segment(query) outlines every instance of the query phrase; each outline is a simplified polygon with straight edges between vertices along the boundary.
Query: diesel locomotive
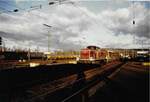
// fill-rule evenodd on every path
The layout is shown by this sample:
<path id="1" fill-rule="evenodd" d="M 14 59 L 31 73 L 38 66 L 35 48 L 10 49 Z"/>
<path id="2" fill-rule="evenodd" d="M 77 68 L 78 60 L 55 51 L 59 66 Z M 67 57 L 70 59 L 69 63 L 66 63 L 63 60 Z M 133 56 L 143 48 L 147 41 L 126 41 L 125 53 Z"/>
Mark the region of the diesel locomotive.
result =
<path id="1" fill-rule="evenodd" d="M 98 63 L 96 64 L 101 63 L 105 63 L 111 61 L 118 60 L 120 59 L 120 55 L 119 52 L 112 51 L 104 49 L 102 49 L 96 46 L 88 46 L 85 48 L 80 50 L 80 54 L 78 58 L 77 56 L 77 63 L 89 63 L 94 64 Z"/>

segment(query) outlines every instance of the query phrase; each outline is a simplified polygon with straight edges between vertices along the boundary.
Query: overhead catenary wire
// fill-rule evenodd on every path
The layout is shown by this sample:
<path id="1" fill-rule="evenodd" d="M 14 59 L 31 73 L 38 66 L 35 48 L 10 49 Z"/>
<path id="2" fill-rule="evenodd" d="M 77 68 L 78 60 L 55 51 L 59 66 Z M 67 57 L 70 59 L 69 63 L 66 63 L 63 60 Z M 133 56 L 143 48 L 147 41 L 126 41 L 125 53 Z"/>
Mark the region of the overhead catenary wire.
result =
<path id="1" fill-rule="evenodd" d="M 41 9 L 44 8 L 46 6 L 54 5 L 54 4 L 61 4 L 59 3 L 60 0 L 50 1 L 48 2 L 48 5 L 44 5 L 44 6 L 42 4 L 39 4 L 39 5 L 33 5 L 28 8 L 25 9 L 25 8 L 17 7 L 15 5 L 9 4 L 9 3 L 5 2 L 5 4 L 15 7 L 16 9 L 13 10 L 13 11 L 10 12 L 19 12 L 20 10 L 28 12 L 28 13 L 35 10 Z M 61 0 L 61 3 L 67 0 Z M 32 14 L 38 16 L 38 17 L 41 17 L 42 16 L 36 15 L 36 14 Z M 42 17 L 43 19 L 47 19 Z M 4 3 L 4 2 L 3 2 Z"/>
<path id="2" fill-rule="evenodd" d="M 0 3 L 2 3 L 10 7 L 16 8 L 11 11 L 13 12 L 18 12 L 20 10 L 25 10 L 25 9 L 12 4 L 9 4 L 11 3 L 1 1 Z"/>
<path id="3" fill-rule="evenodd" d="M 55 4 L 59 3 L 59 5 L 66 4 L 70 4 L 76 8 L 79 9 L 81 13 L 89 18 L 92 18 L 95 23 L 95 24 L 100 25 L 96 22 L 98 21 L 94 21 L 96 20 L 91 17 L 82 9 L 77 5 L 76 5 L 75 1 L 67 0 L 55 0 Z M 79 2 L 79 1 L 78 0 L 78 2 Z"/>
<path id="4" fill-rule="evenodd" d="M 132 14 L 132 27 L 133 39 L 133 43 L 136 44 L 138 44 L 136 42 L 136 38 L 134 30 L 135 30 L 135 4 L 134 0 L 132 1 L 128 1 L 131 2 Z"/>
<path id="5" fill-rule="evenodd" d="M 99 23 L 94 19 L 90 16 L 82 9 L 77 5 L 76 6 L 75 2 L 69 0 L 72 5 L 80 10 L 82 14 L 83 14 L 89 18 L 91 18 L 90 21 L 92 19 L 96 25 L 97 24 L 99 27 Z"/>
<path id="6" fill-rule="evenodd" d="M 140 38 L 140 39 L 137 37 L 136 36 L 135 27 L 136 29 L 136 1 L 134 0 L 132 2 L 131 0 L 132 14 L 132 26 L 133 24 L 132 28 L 133 32 L 132 30 L 133 36 L 133 43 L 137 45 L 140 45 L 142 49 L 144 49 L 144 45 L 148 45 L 150 44 L 146 42 L 144 39 Z M 149 30 L 148 26 L 147 29 L 148 30 Z M 145 22 L 148 23 L 150 22 Z M 145 41 L 146 43 L 144 43 Z M 149 5 L 148 4 L 148 6 L 149 6 Z M 147 32 L 148 32 L 148 31 L 147 30 Z"/>
<path id="7" fill-rule="evenodd" d="M 93 24 L 96 24 L 98 27 L 100 25 L 96 20 L 87 14 L 87 12 L 86 12 L 77 5 L 74 3 L 76 2 L 74 2 L 70 0 L 69 0 L 72 5 L 78 9 L 79 9 L 82 14 L 86 16 L 91 20 L 95 23 Z"/>
<path id="8" fill-rule="evenodd" d="M 42 5 L 37 5 L 31 6 L 31 7 L 27 9 L 15 6 L 15 5 L 7 3 L 8 2 L 3 2 L 1 3 L 11 6 L 9 7 L 14 7 L 16 9 L 9 11 L 11 10 L 8 10 L 4 8 L 0 7 L 1 10 L 2 8 L 3 12 L 1 13 L 0 11 L 0 15 L 1 14 L 7 12 L 13 13 L 14 12 L 24 11 L 28 13 L 29 15 L 29 13 L 33 15 L 37 16 L 43 19 L 46 19 L 40 16 L 41 15 L 36 15 L 34 12 L 34 14 L 30 12 L 38 9 L 41 9 L 42 7 Z M 5 11 L 6 12 L 4 12 L 4 11 Z"/>
<path id="9" fill-rule="evenodd" d="M 0 10 L 2 10 L 2 12 L 14 12 L 9 10 L 8 10 L 2 7 L 0 7 Z"/>
<path id="10" fill-rule="evenodd" d="M 1 1 L 0 2 L 1 3 L 10 7 L 16 7 L 16 6 L 7 2 Z"/>
<path id="11" fill-rule="evenodd" d="M 15 9 L 11 11 L 10 10 L 6 10 L 5 8 L 2 9 L 8 12 L 19 12 L 20 10 L 29 12 L 35 10 L 44 8 L 43 7 L 43 5 L 41 4 L 37 5 L 33 5 L 28 8 L 24 9 L 26 8 L 23 8 L 16 6 L 12 4 L 6 3 L 8 2 L 3 2 L 1 3 L 6 4 L 10 6 L 10 7 L 14 7 Z M 72 1 L 68 2 L 68 0 L 53 0 L 55 1 L 51 1 L 48 3 L 48 7 L 49 5 L 60 4 L 58 5 L 69 3 L 73 4 L 75 3 Z M 79 7 L 78 8 L 81 10 Z M 46 5 L 45 4 L 45 6 L 46 6 Z M 76 6 L 76 7 L 77 7 L 78 6 Z M 88 15 L 87 14 L 87 16 L 88 16 Z M 74 5 L 74 6 L 75 6 L 75 5 Z"/>
<path id="12" fill-rule="evenodd" d="M 37 5 L 32 5 L 27 9 L 28 8 L 24 9 L 26 8 L 22 8 L 18 6 L 11 4 L 7 2 L 1 2 L 1 3 L 9 5 L 11 7 L 17 8 L 13 10 L 15 11 L 19 10 L 18 11 L 22 10 L 25 11 L 29 11 L 35 9 L 41 9 L 42 7 L 42 5 L 41 4 Z"/>
<path id="13" fill-rule="evenodd" d="M 86 17 L 91 18 L 93 19 L 89 19 L 92 20 L 96 23 L 94 24 L 100 25 L 96 22 L 98 21 L 94 21 L 96 20 L 91 17 L 82 9 L 77 5 L 75 4 L 76 3 L 70 0 L 54 0 L 56 1 L 51 1 L 47 4 L 50 5 L 57 4 L 61 5 L 62 4 L 67 4 L 68 3 L 72 5 L 78 9 L 79 9 L 82 14 L 88 16 Z M 36 5 L 32 6 L 28 9 L 24 9 L 24 8 L 17 7 L 14 5 L 9 4 L 6 2 L 5 4 L 15 7 L 17 8 L 13 11 L 15 12 L 19 12 L 20 10 L 27 11 L 29 13 L 31 11 L 39 9 L 40 9 L 44 8 L 42 6 L 44 5 L 39 4 L 41 5 Z M 33 15 L 35 15 L 39 17 L 41 17 L 41 16 L 38 15 L 34 13 Z M 48 19 L 46 17 L 43 17 L 41 18 Z"/>
<path id="14" fill-rule="evenodd" d="M 42 5 L 41 4 L 37 5 L 33 5 L 28 8 L 22 8 L 12 4 L 10 4 L 6 2 L 0 2 L 7 5 L 10 7 L 16 8 L 11 11 L 12 12 L 19 12 L 20 10 L 23 11 L 27 11 L 28 12 L 34 10 L 41 9 L 42 7 Z"/>
<path id="15" fill-rule="evenodd" d="M 134 0 L 132 1 L 133 5 L 133 26 L 135 23 L 135 12 L 134 7 L 135 5 Z"/>

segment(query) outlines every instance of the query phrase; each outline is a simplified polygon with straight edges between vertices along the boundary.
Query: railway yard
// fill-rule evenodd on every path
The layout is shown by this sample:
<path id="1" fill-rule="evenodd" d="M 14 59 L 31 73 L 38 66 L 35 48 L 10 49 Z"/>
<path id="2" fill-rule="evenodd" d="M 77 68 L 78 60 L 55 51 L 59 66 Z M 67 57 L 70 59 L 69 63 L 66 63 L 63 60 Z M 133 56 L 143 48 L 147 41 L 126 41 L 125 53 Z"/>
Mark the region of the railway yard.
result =
<path id="1" fill-rule="evenodd" d="M 144 62 L 126 61 L 113 61 L 106 64 L 60 64 L 56 64 L 42 65 L 32 68 L 25 68 L 27 67 L 8 69 L 0 71 L 0 82 L 1 80 L 0 89 L 0 101 L 3 102 L 101 102 L 134 102 L 132 101 L 139 102 L 149 102 L 149 65 L 145 65 Z"/>
<path id="2" fill-rule="evenodd" d="M 148 23 L 150 16 L 150 0 L 0 0 L 0 102 L 150 102 L 150 88 L 149 90 L 150 82 L 150 23 Z"/>
<path id="3" fill-rule="evenodd" d="M 0 57 L 1 55 L 0 63 L 1 67 L 0 72 L 0 102 L 51 102 L 49 101 L 56 102 L 108 102 L 112 101 L 113 102 L 149 102 L 149 71 L 150 67 L 149 58 L 149 50 L 134 50 L 130 49 L 126 50 L 119 50 L 115 49 L 113 50 L 107 49 L 103 49 L 96 46 L 88 46 L 82 49 L 78 52 L 73 52 L 69 53 L 64 52 L 44 55 L 43 53 L 33 52 L 29 53 L 25 52 L 1 52 Z"/>

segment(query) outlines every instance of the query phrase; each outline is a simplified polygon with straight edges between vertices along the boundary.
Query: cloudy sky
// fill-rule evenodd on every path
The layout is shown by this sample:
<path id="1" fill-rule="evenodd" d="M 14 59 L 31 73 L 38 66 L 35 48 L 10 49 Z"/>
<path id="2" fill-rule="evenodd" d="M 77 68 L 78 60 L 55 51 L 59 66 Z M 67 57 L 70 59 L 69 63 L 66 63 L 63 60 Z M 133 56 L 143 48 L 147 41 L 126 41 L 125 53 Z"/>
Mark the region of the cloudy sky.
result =
<path id="1" fill-rule="evenodd" d="M 0 0 L 0 35 L 3 39 L 5 46 L 12 48 L 23 48 L 23 49 L 27 48 L 36 49 L 37 47 L 41 50 L 46 51 L 48 44 L 48 35 L 49 37 L 50 50 L 78 50 L 89 45 L 96 45 L 100 47 L 111 48 L 141 48 L 143 43 L 143 48 L 149 48 L 150 43 L 150 22 L 149 24 L 150 18 L 150 1 L 139 1 L 137 0 L 133 2 L 132 1 L 118 0 L 65 0 L 59 4 L 56 0 Z M 56 2 L 52 5 L 49 5 L 49 2 Z M 43 24 L 51 25 L 51 27 L 44 26 Z M 12 12 L 17 8 L 18 12 Z M 135 20 L 135 24 L 133 24 L 133 19 Z"/>

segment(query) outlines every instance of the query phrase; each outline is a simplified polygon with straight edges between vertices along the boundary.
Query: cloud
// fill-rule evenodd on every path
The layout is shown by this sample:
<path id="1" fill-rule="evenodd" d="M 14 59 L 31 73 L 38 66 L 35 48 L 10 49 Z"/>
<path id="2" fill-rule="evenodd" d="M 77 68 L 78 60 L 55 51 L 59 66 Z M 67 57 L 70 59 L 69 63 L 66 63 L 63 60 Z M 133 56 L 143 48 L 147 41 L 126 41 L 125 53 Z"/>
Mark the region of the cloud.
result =
<path id="1" fill-rule="evenodd" d="M 117 35 L 122 34 L 126 34 L 124 35 L 131 34 L 138 37 L 142 37 L 149 38 L 150 32 L 150 23 L 148 22 L 150 19 L 150 14 L 149 9 L 147 9 L 142 5 L 140 3 L 136 3 L 134 6 L 134 8 L 130 6 L 128 8 L 124 8 L 118 9 L 115 11 L 107 11 L 107 10 L 102 12 L 102 14 L 103 18 L 107 19 L 107 22 L 105 19 L 103 23 L 104 23 L 106 27 L 112 31 L 113 31 L 113 33 Z M 135 21 L 135 25 L 132 24 L 133 20 Z M 135 19 L 132 17 L 135 16 Z"/>
<path id="2" fill-rule="evenodd" d="M 30 12 L 23 12 L 16 14 L 8 14 L 0 15 L 0 20 L 2 21 L 0 25 L 0 36 L 4 37 L 5 38 L 13 40 L 15 42 L 32 41 L 34 46 L 43 46 L 44 44 L 47 45 L 47 36 L 49 35 L 48 32 L 49 30 L 50 35 L 51 47 L 54 49 L 61 49 L 76 49 L 82 46 L 83 45 L 78 44 L 78 45 L 69 40 L 70 38 L 74 38 L 78 37 L 81 33 L 83 31 L 89 28 L 88 27 L 88 26 L 90 23 L 86 18 L 84 15 L 79 17 L 78 14 L 78 9 L 71 6 L 70 7 L 63 5 L 62 6 L 56 7 L 54 12 L 49 13 L 46 8 L 46 11 L 37 11 L 37 10 Z M 44 23 L 48 24 L 52 26 L 53 27 L 49 29 L 49 28 L 43 26 Z M 67 9 L 72 9 L 70 8 L 75 9 L 72 11 L 76 14 L 71 14 L 72 10 L 69 10 L 69 12 L 64 11 Z M 61 9 L 62 11 L 62 12 L 60 11 Z"/>
<path id="3" fill-rule="evenodd" d="M 124 47 L 128 48 L 139 47 L 139 45 L 133 44 L 133 37 L 134 35 L 139 38 L 142 37 L 148 40 L 149 36 L 149 32 L 147 28 L 149 27 L 148 18 L 149 20 L 149 15 L 148 10 L 140 3 L 136 5 L 136 11 L 139 11 L 136 17 L 136 23 L 134 29 L 132 23 L 132 7 L 120 8 L 113 10 L 108 9 L 95 13 L 87 9 L 89 8 L 79 6 L 77 7 L 70 5 L 64 4 L 41 9 L 42 10 L 36 10 L 29 12 L 22 12 L 11 14 L 10 13 L 6 14 L 0 14 L 0 36 L 4 37 L 10 45 L 7 46 L 14 46 L 9 42 L 13 42 L 17 46 L 26 47 L 26 48 L 30 45 L 34 49 L 37 45 L 42 49 L 46 50 L 47 46 L 48 38 L 48 34 L 50 37 L 50 45 L 51 49 L 75 50 L 79 50 L 83 47 L 90 45 L 98 45 L 101 47 L 115 47 L 113 48 L 120 47 L 118 48 Z M 52 26 L 50 29 L 42 24 L 47 24 Z"/>

